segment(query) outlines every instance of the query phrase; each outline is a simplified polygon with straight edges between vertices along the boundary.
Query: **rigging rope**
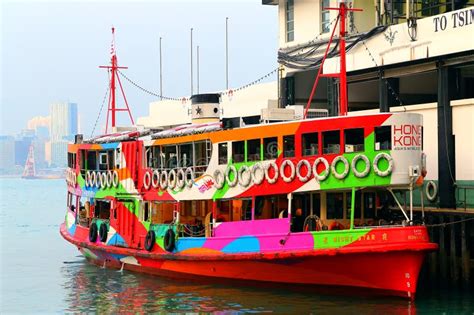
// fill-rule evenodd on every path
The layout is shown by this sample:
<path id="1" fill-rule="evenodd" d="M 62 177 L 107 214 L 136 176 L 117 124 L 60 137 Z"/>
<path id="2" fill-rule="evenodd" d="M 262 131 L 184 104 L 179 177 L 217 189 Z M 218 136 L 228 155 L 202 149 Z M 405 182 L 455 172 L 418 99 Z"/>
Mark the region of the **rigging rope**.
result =
<path id="1" fill-rule="evenodd" d="M 99 113 L 96 120 L 90 136 L 90 138 L 92 138 L 96 128 L 101 115 L 101 113 L 103 109 L 105 102 L 106 99 L 109 92 L 109 85 L 106 90 L 106 92 L 103 99 L 102 104 L 100 108 Z"/>
<path id="2" fill-rule="evenodd" d="M 119 70 L 118 69 L 118 73 L 126 80 L 131 84 L 143 92 L 150 95 L 167 100 L 178 101 L 189 101 L 189 98 L 184 97 L 180 99 L 181 98 L 177 98 L 162 96 L 143 87 L 128 77 L 123 73 Z M 265 79 L 269 77 L 278 71 L 278 67 L 268 73 L 253 81 L 247 84 L 243 85 L 236 89 L 235 90 L 231 89 L 227 91 L 222 92 L 218 93 L 222 96 L 225 95 L 228 95 L 232 90 L 232 94 L 238 91 L 240 91 L 258 83 Z"/>

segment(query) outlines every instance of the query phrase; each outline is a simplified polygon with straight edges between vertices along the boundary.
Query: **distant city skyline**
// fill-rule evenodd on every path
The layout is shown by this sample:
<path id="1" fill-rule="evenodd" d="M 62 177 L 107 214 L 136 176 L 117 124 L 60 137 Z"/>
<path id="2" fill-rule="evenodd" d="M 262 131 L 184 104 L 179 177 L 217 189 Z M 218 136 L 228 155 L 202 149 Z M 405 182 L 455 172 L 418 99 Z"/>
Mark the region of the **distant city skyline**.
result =
<path id="1" fill-rule="evenodd" d="M 61 100 L 79 103 L 82 133 L 88 138 L 96 121 L 108 83 L 106 71 L 97 67 L 109 63 L 112 24 L 116 29 L 116 46 L 119 64 L 130 67 L 124 73 L 143 87 L 159 93 L 159 38 L 163 37 L 163 95 L 179 98 L 189 97 L 190 53 L 190 28 L 194 28 L 193 37 L 194 58 L 196 58 L 196 46 L 200 46 L 200 93 L 225 90 L 225 19 L 229 16 L 229 67 L 230 87 L 234 88 L 247 83 L 276 68 L 277 34 L 276 8 L 262 6 L 260 0 L 243 1 L 207 1 L 205 7 L 201 2 L 169 1 L 120 2 L 108 1 L 97 2 L 87 1 L 80 2 L 58 1 L 43 2 L 29 1 L 1 1 L 2 45 L 1 71 L 2 81 L 0 134 L 14 135 L 27 128 L 28 120 L 36 116 L 47 116 L 49 104 Z M 158 98 L 144 93 L 122 79 L 123 84 L 134 118 L 148 115 L 148 104 Z M 101 132 L 105 122 L 106 104 L 102 110 L 95 133 Z M 128 122 L 126 116 L 119 114 L 117 123 Z"/>

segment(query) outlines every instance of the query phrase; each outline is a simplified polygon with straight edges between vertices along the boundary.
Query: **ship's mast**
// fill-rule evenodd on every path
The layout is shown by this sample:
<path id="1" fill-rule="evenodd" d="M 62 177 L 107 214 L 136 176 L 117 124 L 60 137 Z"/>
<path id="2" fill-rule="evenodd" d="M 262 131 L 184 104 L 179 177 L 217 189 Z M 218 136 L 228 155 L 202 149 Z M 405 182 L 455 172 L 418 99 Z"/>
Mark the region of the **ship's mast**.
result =
<path id="1" fill-rule="evenodd" d="M 345 39 L 346 33 L 346 16 L 348 11 L 363 11 L 360 9 L 348 8 L 345 0 L 339 0 L 339 6 L 336 8 L 323 8 L 323 10 L 338 10 L 338 16 L 332 32 L 318 71 L 309 99 L 304 112 L 304 118 L 306 118 L 309 109 L 320 77 L 324 77 L 339 78 L 339 115 L 346 116 L 348 111 L 347 79 L 346 70 L 346 43 Z M 330 46 L 336 29 L 339 23 L 339 38 L 340 68 L 339 73 L 323 74 L 322 71 L 325 61 L 328 55 Z"/>
<path id="2" fill-rule="evenodd" d="M 118 63 L 115 46 L 115 29 L 116 28 L 112 27 L 112 32 L 111 55 L 111 66 L 99 66 L 99 68 L 106 68 L 110 72 L 109 95 L 108 109 L 107 113 L 106 124 L 106 128 L 105 133 L 108 133 L 109 113 L 111 117 L 111 126 L 112 128 L 116 127 L 116 111 L 124 111 L 128 112 L 132 125 L 134 122 L 120 79 L 117 73 L 119 69 L 128 69 L 128 67 L 118 66 Z M 116 81 L 118 82 L 125 104 L 126 108 L 117 108 L 116 103 Z"/>

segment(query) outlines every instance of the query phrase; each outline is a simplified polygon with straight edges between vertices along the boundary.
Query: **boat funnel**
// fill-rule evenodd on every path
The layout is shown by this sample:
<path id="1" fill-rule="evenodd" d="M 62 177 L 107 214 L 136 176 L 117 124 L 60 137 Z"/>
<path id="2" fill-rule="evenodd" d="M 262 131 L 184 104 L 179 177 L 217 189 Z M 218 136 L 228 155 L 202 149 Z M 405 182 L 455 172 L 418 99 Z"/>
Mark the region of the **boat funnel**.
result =
<path id="1" fill-rule="evenodd" d="M 196 94 L 191 97 L 191 116 L 193 124 L 199 124 L 203 123 L 216 122 L 220 120 L 220 94 Z"/>

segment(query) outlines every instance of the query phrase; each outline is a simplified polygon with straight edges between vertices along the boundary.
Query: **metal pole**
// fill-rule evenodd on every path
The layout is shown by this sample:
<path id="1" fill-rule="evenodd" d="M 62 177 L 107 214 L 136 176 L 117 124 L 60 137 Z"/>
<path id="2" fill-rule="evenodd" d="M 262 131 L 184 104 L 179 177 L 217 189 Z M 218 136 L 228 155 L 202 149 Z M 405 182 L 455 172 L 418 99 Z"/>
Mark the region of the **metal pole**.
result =
<path id="1" fill-rule="evenodd" d="M 197 45 L 197 94 L 199 94 L 199 83 L 200 79 L 199 72 L 199 62 L 200 64 L 199 55 L 199 45 Z"/>
<path id="2" fill-rule="evenodd" d="M 352 187 L 351 201 L 351 205 L 350 222 L 350 230 L 353 230 L 354 228 L 354 224 L 355 200 L 355 193 L 356 195 L 355 187 Z"/>
<path id="3" fill-rule="evenodd" d="M 159 61 L 160 65 L 160 100 L 164 99 L 163 98 L 162 89 L 162 37 L 160 37 L 159 42 L 159 51 L 160 57 Z"/>
<path id="4" fill-rule="evenodd" d="M 230 18 L 226 17 L 226 29 L 225 38 L 225 42 L 226 48 L 225 46 L 226 52 L 226 90 L 230 89 L 229 88 L 228 68 L 228 19 Z"/>
<path id="5" fill-rule="evenodd" d="M 191 28 L 190 48 L 190 60 L 191 62 L 190 77 L 191 83 L 190 81 L 191 91 L 190 95 L 192 96 L 193 94 L 193 28 Z"/>

